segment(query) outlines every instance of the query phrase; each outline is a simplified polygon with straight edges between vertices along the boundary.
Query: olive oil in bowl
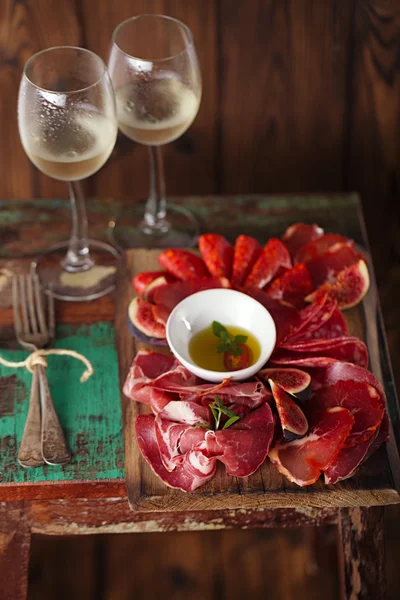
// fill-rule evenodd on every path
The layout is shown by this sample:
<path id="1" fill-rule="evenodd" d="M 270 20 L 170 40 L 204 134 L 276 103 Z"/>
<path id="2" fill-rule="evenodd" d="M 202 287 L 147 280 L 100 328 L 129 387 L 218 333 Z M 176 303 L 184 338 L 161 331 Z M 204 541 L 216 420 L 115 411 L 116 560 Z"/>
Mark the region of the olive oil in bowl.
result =
<path id="1" fill-rule="evenodd" d="M 223 372 L 227 371 L 224 362 L 224 353 L 218 350 L 218 346 L 221 341 L 214 333 L 212 324 L 210 326 L 196 333 L 191 339 L 189 343 L 189 354 L 194 363 L 200 367 L 212 371 Z M 261 347 L 256 337 L 249 332 L 239 327 L 227 325 L 224 326 L 232 337 L 243 336 L 247 338 L 245 343 L 249 350 L 249 366 L 253 365 L 259 359 L 261 352 Z"/>

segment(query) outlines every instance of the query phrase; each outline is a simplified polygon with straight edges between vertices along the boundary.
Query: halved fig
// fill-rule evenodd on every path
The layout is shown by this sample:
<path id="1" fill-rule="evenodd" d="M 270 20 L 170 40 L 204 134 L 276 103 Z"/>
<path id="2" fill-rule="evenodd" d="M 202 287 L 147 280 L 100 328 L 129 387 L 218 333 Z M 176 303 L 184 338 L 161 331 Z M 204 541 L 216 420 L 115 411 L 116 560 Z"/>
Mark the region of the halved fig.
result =
<path id="1" fill-rule="evenodd" d="M 270 379 L 286 392 L 294 396 L 302 402 L 309 399 L 311 388 L 311 378 L 309 374 L 299 369 L 293 368 L 266 368 L 261 370 L 258 375 L 264 382 Z"/>
<path id="2" fill-rule="evenodd" d="M 340 271 L 334 284 L 325 283 L 313 293 L 306 297 L 306 301 L 313 302 L 318 298 L 320 294 L 328 293 L 330 297 L 336 300 L 339 308 L 343 310 L 355 306 L 363 299 L 369 288 L 370 280 L 367 266 L 364 260 L 361 260 L 356 263 Z"/>
<path id="3" fill-rule="evenodd" d="M 175 277 L 165 271 L 149 271 L 139 273 L 134 277 L 132 281 L 132 285 L 137 294 L 144 297 L 146 289 L 152 282 L 162 276 L 166 278 L 169 283 L 175 280 Z"/>
<path id="4" fill-rule="evenodd" d="M 137 297 L 136 297 L 129 303 L 127 319 L 129 328 L 132 335 L 137 339 L 146 343 L 156 345 L 167 345 L 166 339 L 165 326 L 155 320 L 152 311 L 152 305 L 149 303 Z"/>
<path id="5" fill-rule="evenodd" d="M 176 249 L 171 248 L 165 250 L 159 255 L 158 260 L 161 266 L 162 266 L 175 277 L 181 280 L 190 280 L 209 276 L 205 263 L 200 257 L 186 250 Z"/>
<path id="6" fill-rule="evenodd" d="M 308 432 L 308 422 L 303 412 L 289 394 L 288 394 L 278 385 L 271 379 L 268 379 L 275 402 L 282 428 L 283 436 L 284 441 L 288 442 L 302 437 Z"/>

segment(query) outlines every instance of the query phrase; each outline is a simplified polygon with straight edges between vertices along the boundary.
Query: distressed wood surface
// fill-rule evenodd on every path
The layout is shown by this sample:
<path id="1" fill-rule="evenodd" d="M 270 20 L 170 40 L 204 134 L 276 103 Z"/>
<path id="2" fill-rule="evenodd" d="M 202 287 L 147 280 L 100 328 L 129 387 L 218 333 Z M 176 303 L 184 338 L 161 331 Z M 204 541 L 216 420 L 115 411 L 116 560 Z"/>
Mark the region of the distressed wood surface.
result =
<path id="1" fill-rule="evenodd" d="M 25 513 L 30 510 L 22 502 L 10 504 L 0 503 L 0 593 L 2 600 L 25 600 L 27 592 L 28 578 L 28 567 L 31 538 L 31 530 L 30 515 Z"/>
<path id="2" fill-rule="evenodd" d="M 339 511 L 339 557 L 342 579 L 342 600 L 386 600 L 385 555 L 384 532 L 384 510 L 382 506 L 373 508 L 361 508 L 343 509 Z"/>
<path id="3" fill-rule="evenodd" d="M 32 532 L 49 535 L 78 535 L 112 533 L 139 533 L 181 531 L 195 531 L 229 529 L 269 528 L 280 527 L 287 528 L 336 524 L 338 519 L 338 510 L 334 508 L 319 509 L 299 506 L 295 509 L 267 509 L 263 508 L 236 510 L 221 510 L 202 511 L 192 510 L 174 513 L 168 512 L 161 514 L 131 511 L 125 499 L 112 498 L 100 499 L 77 499 L 66 502 L 55 500 L 37 501 L 32 503 Z"/>

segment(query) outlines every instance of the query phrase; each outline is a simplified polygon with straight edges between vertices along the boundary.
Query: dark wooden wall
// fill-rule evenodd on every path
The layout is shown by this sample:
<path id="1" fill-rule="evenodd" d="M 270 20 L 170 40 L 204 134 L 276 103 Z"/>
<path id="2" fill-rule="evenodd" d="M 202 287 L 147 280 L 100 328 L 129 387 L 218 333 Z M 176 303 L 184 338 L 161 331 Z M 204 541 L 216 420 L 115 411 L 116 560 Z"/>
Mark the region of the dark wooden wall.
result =
<path id="1" fill-rule="evenodd" d="M 32 53 L 49 46 L 63 44 L 87 46 L 107 60 L 110 37 L 115 26 L 126 17 L 144 12 L 157 12 L 179 17 L 191 27 L 198 48 L 204 81 L 204 94 L 198 118 L 185 136 L 165 149 L 167 183 L 169 194 L 241 192 L 288 192 L 358 190 L 362 195 L 373 237 L 389 223 L 395 225 L 398 214 L 396 170 L 400 154 L 400 0 L 17 0 L 0 0 L 0 198 L 14 198 L 66 196 L 66 186 L 41 174 L 30 164 L 19 142 L 16 117 L 17 94 L 22 67 Z M 121 137 L 110 160 L 104 168 L 87 182 L 87 194 L 103 196 L 144 196 L 147 190 L 147 150 Z"/>

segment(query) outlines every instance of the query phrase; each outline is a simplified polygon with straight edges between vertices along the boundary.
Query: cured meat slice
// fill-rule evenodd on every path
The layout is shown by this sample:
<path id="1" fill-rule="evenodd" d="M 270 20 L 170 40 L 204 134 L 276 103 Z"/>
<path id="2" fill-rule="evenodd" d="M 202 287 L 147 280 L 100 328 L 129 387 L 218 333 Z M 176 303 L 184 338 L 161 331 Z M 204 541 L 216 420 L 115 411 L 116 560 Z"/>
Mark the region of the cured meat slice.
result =
<path id="1" fill-rule="evenodd" d="M 302 263 L 298 263 L 293 267 L 286 271 L 279 277 L 273 280 L 266 288 L 266 293 L 273 298 L 279 300 L 283 300 L 296 307 L 297 308 L 303 308 L 306 304 L 304 299 L 311 293 L 314 288 L 307 267 Z"/>
<path id="2" fill-rule="evenodd" d="M 262 246 L 257 240 L 249 236 L 241 235 L 236 238 L 234 250 L 233 264 L 231 281 L 233 285 L 242 285 L 249 274 L 251 269 L 258 258 L 262 251 Z"/>
<path id="3" fill-rule="evenodd" d="M 369 384 L 364 382 L 348 381 L 339 381 L 333 385 L 321 389 L 317 391 L 312 401 L 312 407 L 317 409 L 336 406 L 341 406 L 347 408 L 355 418 L 354 425 L 350 434 L 345 443 L 346 447 L 354 446 L 368 440 L 375 435 L 381 424 L 384 413 L 384 407 L 379 393 L 377 389 Z"/>
<path id="4" fill-rule="evenodd" d="M 339 481 L 347 479 L 353 476 L 366 457 L 369 449 L 378 435 L 378 430 L 370 439 L 351 447 L 345 447 L 341 449 L 338 455 L 335 459 L 324 471 L 324 479 L 326 484 L 334 484 Z"/>
<path id="5" fill-rule="evenodd" d="M 348 336 L 348 328 L 344 317 L 340 310 L 336 307 L 328 320 L 315 330 L 307 331 L 302 335 L 294 338 L 296 342 L 304 342 L 313 340 L 324 339 L 326 340 L 341 337 Z"/>
<path id="6" fill-rule="evenodd" d="M 237 410 L 237 407 L 244 406 L 253 409 L 258 407 L 264 403 L 271 401 L 271 393 L 260 380 L 252 382 L 248 381 L 246 382 L 226 382 L 224 386 L 218 389 L 218 394 L 226 405 L 230 408 Z M 207 394 L 204 394 L 201 401 L 207 403 L 213 400 L 215 396 L 211 396 Z"/>
<path id="7" fill-rule="evenodd" d="M 348 362 L 338 362 L 330 365 L 326 370 L 324 376 L 323 384 L 325 387 L 333 385 L 340 381 L 352 381 L 364 383 L 367 383 L 376 389 L 380 396 L 382 405 L 385 405 L 385 393 L 379 381 L 371 372 L 366 369 Z"/>
<path id="8" fill-rule="evenodd" d="M 150 405 L 156 412 L 170 402 L 171 398 L 167 393 L 151 388 L 148 384 L 156 378 L 173 368 L 176 361 L 172 357 L 159 353 L 140 350 L 137 354 L 133 362 L 124 384 L 123 389 L 123 393 L 129 398 L 136 401 Z"/>
<path id="9" fill-rule="evenodd" d="M 323 284 L 318 290 L 306 298 L 307 301 L 312 301 L 321 293 L 326 293 L 337 302 L 339 308 L 343 310 L 355 306 L 363 299 L 369 288 L 370 282 L 368 270 L 367 266 L 364 260 L 359 261 L 347 267 L 340 271 L 337 277 L 336 282 L 332 284 L 328 283 Z"/>
<path id="10" fill-rule="evenodd" d="M 310 334 L 319 329 L 329 320 L 336 308 L 336 303 L 329 298 L 328 294 L 322 294 L 315 299 L 314 303 L 299 311 L 299 320 L 297 326 L 292 330 L 287 338 L 290 342 L 295 340 L 296 338 L 304 335 L 305 333 Z"/>
<path id="11" fill-rule="evenodd" d="M 276 349 L 270 359 L 271 363 L 278 364 L 312 366 L 312 365 L 301 361 L 311 359 L 320 359 L 321 365 L 314 363 L 315 366 L 327 366 L 321 361 L 324 359 L 331 359 L 353 363 L 365 368 L 368 364 L 368 354 L 366 346 L 359 338 L 353 337 L 344 337 L 328 340 L 318 340 L 295 344 L 281 348 Z"/>
<path id="12" fill-rule="evenodd" d="M 160 323 L 165 326 L 166 326 L 167 321 L 172 309 L 167 308 L 165 305 L 159 304 L 152 304 L 151 311 L 152 309 L 153 316 L 156 322 Z"/>
<path id="13" fill-rule="evenodd" d="M 299 322 L 299 312 L 296 308 L 286 305 L 279 301 L 273 299 L 269 296 L 264 291 L 253 288 L 251 289 L 243 287 L 237 286 L 236 289 L 245 293 L 252 297 L 262 304 L 270 313 L 274 321 L 276 329 L 276 344 L 278 345 L 284 339 L 290 335 L 293 331 L 297 329 Z"/>
<path id="14" fill-rule="evenodd" d="M 228 279 L 224 278 L 202 278 L 198 279 L 193 279 L 190 281 L 178 281 L 162 287 L 155 290 L 153 297 L 155 303 L 163 306 L 165 310 L 171 311 L 178 303 L 187 297 L 197 292 L 209 289 L 220 288 L 231 288 L 230 283 Z"/>
<path id="15" fill-rule="evenodd" d="M 271 238 L 266 245 L 251 270 L 245 281 L 245 287 L 253 287 L 261 289 L 265 287 L 273 278 L 277 274 L 281 267 L 288 269 L 292 267 L 290 255 L 288 251 L 282 242 L 276 238 Z"/>
<path id="16" fill-rule="evenodd" d="M 326 282 L 330 284 L 334 283 L 338 274 L 345 268 L 358 262 L 362 256 L 361 254 L 356 252 L 354 247 L 347 243 L 339 243 L 335 244 L 329 248 L 322 254 L 315 257 L 307 262 L 307 266 L 315 288 L 319 287 Z"/>
<path id="17" fill-rule="evenodd" d="M 177 249 L 166 249 L 159 255 L 158 260 L 161 266 L 178 279 L 185 280 L 197 279 L 208 276 L 208 272 L 205 263 L 201 258 L 194 254 L 185 250 Z"/>
<path id="18" fill-rule="evenodd" d="M 220 461 L 224 463 L 228 474 L 239 477 L 246 477 L 255 472 L 264 461 L 268 453 L 274 432 L 274 421 L 271 410 L 268 404 L 263 404 L 260 408 L 256 409 L 227 429 L 214 432 L 210 430 L 206 432 L 206 443 L 209 454 L 216 456 Z"/>
<path id="19" fill-rule="evenodd" d="M 166 338 L 166 333 L 165 326 L 155 319 L 152 310 L 152 305 L 148 302 L 136 296 L 130 303 L 128 311 L 128 318 L 133 327 L 132 333 L 135 333 L 134 327 L 145 336 L 149 338 L 164 339 Z"/>
<path id="20" fill-rule="evenodd" d="M 324 253 L 329 248 L 339 243 L 346 244 L 349 246 L 354 247 L 354 242 L 348 238 L 338 234 L 329 233 L 319 237 L 318 238 L 303 246 L 298 250 L 295 256 L 295 263 L 300 262 L 309 263 L 307 262 Z"/>
<path id="21" fill-rule="evenodd" d="M 212 277 L 224 277 L 230 279 L 232 271 L 233 249 L 232 245 L 221 235 L 217 234 L 205 234 L 200 236 L 198 242 L 199 248 L 206 266 Z"/>
<path id="22" fill-rule="evenodd" d="M 346 408 L 337 406 L 320 412 L 317 420 L 309 422 L 310 427 L 308 435 L 298 440 L 274 446 L 269 453 L 269 457 L 281 473 L 291 481 L 302 487 L 314 483 L 319 477 L 322 471 L 328 468 L 338 454 L 350 432 L 354 422 L 354 418 Z"/>
<path id="23" fill-rule="evenodd" d="M 270 379 L 277 384 L 286 392 L 297 397 L 301 402 L 309 398 L 311 386 L 311 376 L 304 371 L 293 368 L 264 368 L 257 374 L 263 381 L 267 381 Z"/>
<path id="24" fill-rule="evenodd" d="M 155 419 L 154 415 L 139 415 L 136 420 L 136 432 L 138 444 L 143 456 L 154 472 L 164 483 L 170 487 L 179 489 L 186 492 L 192 491 L 205 483 L 211 479 L 215 473 L 216 467 L 216 458 L 207 456 L 204 442 L 196 445 L 193 449 L 181 457 L 172 471 L 167 470 L 162 461 L 156 435 L 155 426 Z"/>
<path id="25" fill-rule="evenodd" d="M 281 424 L 283 435 L 283 440 L 288 441 L 302 437 L 308 432 L 308 422 L 303 412 L 292 398 L 278 385 L 270 378 L 269 381 Z"/>
<path id="26" fill-rule="evenodd" d="M 311 225 L 302 223 L 296 223 L 287 228 L 287 229 L 282 237 L 282 240 L 289 251 L 292 258 L 293 259 L 299 249 L 303 246 L 324 235 L 324 230 L 316 224 Z"/>
<path id="27" fill-rule="evenodd" d="M 176 279 L 171 275 L 165 271 L 153 271 L 151 272 L 142 272 L 136 275 L 133 279 L 132 284 L 134 289 L 138 295 L 145 297 L 145 293 L 146 289 L 152 282 L 160 277 L 166 277 L 167 282 L 171 282 Z"/>

